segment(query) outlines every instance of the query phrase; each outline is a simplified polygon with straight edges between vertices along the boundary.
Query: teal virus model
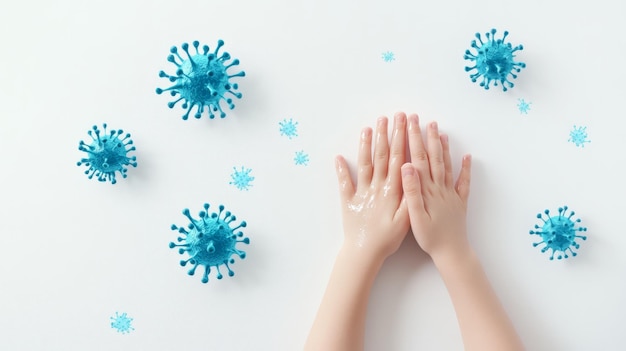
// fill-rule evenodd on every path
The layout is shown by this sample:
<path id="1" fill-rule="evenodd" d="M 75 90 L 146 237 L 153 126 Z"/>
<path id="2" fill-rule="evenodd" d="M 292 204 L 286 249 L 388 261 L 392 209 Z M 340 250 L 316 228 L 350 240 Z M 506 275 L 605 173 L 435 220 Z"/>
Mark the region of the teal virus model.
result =
<path id="1" fill-rule="evenodd" d="M 301 150 L 302 151 L 297 151 L 295 155 L 294 160 L 295 165 L 298 165 L 307 166 L 309 161 L 309 155 L 303 151 Z"/>
<path id="2" fill-rule="evenodd" d="M 232 180 L 229 184 L 233 185 L 240 190 L 248 190 L 252 185 L 251 183 L 255 178 L 250 175 L 252 169 L 248 168 L 244 168 L 243 165 L 238 171 L 236 167 L 233 167 L 234 172 L 230 175 Z"/>
<path id="3" fill-rule="evenodd" d="M 86 153 L 87 157 L 83 158 L 77 162 L 78 167 L 84 164 L 88 168 L 85 172 L 90 180 L 95 176 L 99 181 L 103 182 L 109 180 L 112 184 L 116 184 L 116 172 L 119 172 L 123 178 L 127 178 L 127 166 L 137 167 L 136 156 L 129 156 L 128 153 L 137 149 L 132 146 L 133 142 L 129 133 L 123 136 L 124 131 L 122 129 L 116 130 L 112 130 L 107 134 L 107 125 L 105 122 L 102 133 L 95 124 L 88 132 L 91 139 L 90 145 L 80 140 L 78 149 Z"/>
<path id="4" fill-rule="evenodd" d="M 285 119 L 283 121 L 279 122 L 279 128 L 280 134 L 281 136 L 285 136 L 291 139 L 298 136 L 297 131 L 298 122 L 294 121 L 290 118 L 289 120 Z"/>
<path id="5" fill-rule="evenodd" d="M 395 60 L 395 55 L 394 53 L 390 51 L 385 51 L 387 52 L 383 52 L 382 55 L 381 55 L 384 62 L 391 62 Z"/>
<path id="6" fill-rule="evenodd" d="M 160 77 L 169 79 L 174 85 L 164 89 L 157 88 L 155 93 L 160 94 L 167 91 L 177 99 L 168 103 L 168 107 L 172 108 L 183 99 L 182 108 L 187 109 L 186 113 L 182 116 L 183 120 L 187 120 L 193 107 L 197 108 L 194 118 L 200 118 L 206 106 L 209 117 L 213 119 L 217 111 L 222 119 L 226 116 L 220 105 L 223 99 L 231 110 L 235 107 L 232 97 L 239 99 L 243 96 L 237 90 L 239 84 L 230 82 L 232 77 L 245 77 L 245 72 L 241 71 L 231 75 L 226 71 L 231 67 L 239 65 L 239 59 L 234 59 L 229 63 L 225 62 L 232 57 L 226 51 L 219 56 L 219 50 L 224 44 L 223 40 L 219 40 L 214 51 L 209 53 L 209 46 L 204 45 L 200 53 L 199 48 L 199 42 L 195 40 L 192 44 L 195 49 L 195 54 L 189 54 L 189 44 L 184 42 L 181 46 L 187 58 L 180 57 L 177 47 L 173 46 L 167 59 L 177 67 L 175 75 L 169 75 L 163 71 L 158 72 Z"/>
<path id="7" fill-rule="evenodd" d="M 243 260 L 247 254 L 235 247 L 237 243 L 249 244 L 250 240 L 241 231 L 235 232 L 241 228 L 246 227 L 247 223 L 243 221 L 237 226 L 231 229 L 230 224 L 237 219 L 231 212 L 224 210 L 224 206 L 220 204 L 218 213 L 208 214 L 209 204 L 204 204 L 204 210 L 199 212 L 199 219 L 192 218 L 189 209 L 184 209 L 182 213 L 189 219 L 190 223 L 185 228 L 172 225 L 170 229 L 178 231 L 181 235 L 177 238 L 178 244 L 170 241 L 169 248 L 179 247 L 180 255 L 187 253 L 189 259 L 180 261 L 180 266 L 193 265 L 187 274 L 194 275 L 197 266 L 204 266 L 205 270 L 202 279 L 202 283 L 207 283 L 211 267 L 215 267 L 217 271 L 217 279 L 223 279 L 219 266 L 224 265 L 228 271 L 228 276 L 233 276 L 234 272 L 230 269 L 229 265 L 234 263 L 233 255 L 239 256 Z"/>
<path id="8" fill-rule="evenodd" d="M 537 214 L 537 218 L 542 220 L 543 224 L 535 225 L 534 230 L 530 230 L 530 235 L 539 235 L 542 241 L 533 244 L 534 247 L 542 244 L 546 244 L 540 251 L 545 252 L 552 249 L 550 260 L 553 260 L 556 254 L 557 259 L 568 258 L 568 250 L 572 256 L 578 255 L 572 249 L 578 249 L 579 245 L 575 240 L 579 238 L 585 241 L 588 237 L 576 234 L 587 231 L 587 228 L 579 226 L 581 219 L 572 219 L 576 212 L 572 211 L 567 215 L 568 206 L 558 208 L 557 216 L 551 216 L 549 210 L 546 209 L 543 214 Z"/>
<path id="9" fill-rule="evenodd" d="M 570 132 L 568 141 L 573 143 L 578 147 L 584 147 L 584 143 L 588 143 L 592 141 L 588 140 L 588 135 L 586 129 L 588 127 L 576 127 L 576 125 L 575 124 L 573 128 Z"/>
<path id="10" fill-rule="evenodd" d="M 470 76 L 472 82 L 476 82 L 482 76 L 482 80 L 479 85 L 488 91 L 492 82 L 496 87 L 499 81 L 504 91 L 515 86 L 508 78 L 509 74 L 514 80 L 518 76 L 514 73 L 519 73 L 522 68 L 526 67 L 525 63 L 514 61 L 516 51 L 523 50 L 523 46 L 519 45 L 514 48 L 511 43 L 506 43 L 506 38 L 509 33 L 505 31 L 502 39 L 495 39 L 496 28 L 486 33 L 486 42 L 483 42 L 480 32 L 475 34 L 477 40 L 471 41 L 471 48 L 475 49 L 477 53 L 473 53 L 469 50 L 465 51 L 464 59 L 469 60 L 474 62 L 474 66 L 466 66 L 464 71 L 469 72 L 475 70 Z"/>
<path id="11" fill-rule="evenodd" d="M 119 333 L 125 334 L 129 333 L 135 329 L 131 325 L 133 318 L 128 317 L 126 313 L 118 314 L 120 313 L 116 312 L 114 317 L 110 317 L 111 321 L 111 328 L 115 329 Z"/>
<path id="12" fill-rule="evenodd" d="M 528 112 L 530 109 L 531 102 L 528 102 L 523 99 L 518 99 L 518 104 L 517 106 L 520 113 L 521 114 L 528 114 Z"/>

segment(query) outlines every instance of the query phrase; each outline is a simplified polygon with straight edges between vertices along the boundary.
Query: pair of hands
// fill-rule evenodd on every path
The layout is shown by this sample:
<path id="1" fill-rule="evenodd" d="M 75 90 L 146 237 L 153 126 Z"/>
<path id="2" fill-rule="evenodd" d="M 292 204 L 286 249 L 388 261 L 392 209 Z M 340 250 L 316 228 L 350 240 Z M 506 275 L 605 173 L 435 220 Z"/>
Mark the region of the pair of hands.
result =
<path id="1" fill-rule="evenodd" d="M 471 156 L 463 156 L 462 166 L 457 182 L 453 184 L 452 164 L 447 135 L 439 133 L 437 123 L 432 121 L 427 127 L 425 141 L 422 136 L 418 116 L 414 114 L 407 116 L 403 113 L 396 113 L 390 141 L 388 135 L 388 121 L 386 117 L 379 118 L 376 127 L 373 154 L 372 149 L 373 130 L 365 127 L 361 133 L 355 185 L 345 159 L 341 156 L 336 157 L 336 170 L 340 189 L 345 239 L 344 244 L 361 251 L 367 258 L 383 260 L 397 250 L 408 232 L 410 226 L 419 246 L 432 257 L 453 255 L 469 247 L 466 232 L 466 213 L 470 182 Z M 407 141 L 411 162 L 406 162 Z"/>

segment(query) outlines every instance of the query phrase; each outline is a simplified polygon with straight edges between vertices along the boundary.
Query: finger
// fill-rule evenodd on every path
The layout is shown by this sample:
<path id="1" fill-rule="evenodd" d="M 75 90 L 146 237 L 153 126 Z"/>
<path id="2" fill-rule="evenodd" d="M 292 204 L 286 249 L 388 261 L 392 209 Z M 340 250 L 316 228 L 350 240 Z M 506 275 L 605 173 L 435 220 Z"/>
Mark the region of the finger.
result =
<path id="1" fill-rule="evenodd" d="M 388 121 L 386 117 L 380 117 L 377 122 L 375 146 L 374 145 L 373 174 L 373 181 L 383 181 L 387 175 L 389 155 L 388 126 Z"/>
<path id="2" fill-rule="evenodd" d="M 336 173 L 339 185 L 339 190 L 342 201 L 347 201 L 352 198 L 355 192 L 353 183 L 348 166 L 344 158 L 340 155 L 335 158 L 335 165 Z"/>
<path id="3" fill-rule="evenodd" d="M 391 189 L 397 189 L 398 193 L 401 193 L 401 174 L 400 170 L 402 165 L 406 162 L 406 124 L 407 126 L 406 115 L 403 113 L 397 113 L 394 118 L 394 125 L 391 143 L 389 166 L 389 178 Z"/>
<path id="4" fill-rule="evenodd" d="M 465 205 L 468 199 L 470 190 L 471 170 L 471 155 L 468 154 L 463 157 L 462 163 L 462 167 L 458 178 L 456 184 L 456 190 Z"/>
<path id="5" fill-rule="evenodd" d="M 367 127 L 362 130 L 360 140 L 359 152 L 358 159 L 358 168 L 357 187 L 362 186 L 369 187 L 372 177 L 372 158 L 371 154 L 372 142 L 372 132 L 371 128 Z"/>
<path id="6" fill-rule="evenodd" d="M 436 184 L 444 184 L 445 180 L 445 172 L 442 147 L 439 135 L 438 126 L 436 122 L 431 122 L 428 127 L 427 135 L 428 155 L 429 162 L 431 175 L 433 180 Z"/>
<path id="7" fill-rule="evenodd" d="M 415 114 L 408 115 L 408 140 L 411 162 L 415 167 L 422 183 L 429 181 L 431 180 L 428 157 L 423 140 L 419 123 L 419 117 Z"/>
<path id="8" fill-rule="evenodd" d="M 398 208 L 394 217 L 397 222 L 402 223 L 409 223 L 410 221 L 408 210 L 408 208 L 407 201 L 405 196 L 403 196 L 400 202 L 400 204 Z M 407 228 L 407 232 L 408 234 L 408 230 Z"/>
<path id="9" fill-rule="evenodd" d="M 420 178 L 414 166 L 410 163 L 406 163 L 401 167 L 402 175 L 402 182 L 404 193 L 406 200 L 409 217 L 414 218 L 422 215 L 425 211 L 424 203 L 420 183 Z"/>
<path id="10" fill-rule="evenodd" d="M 444 166 L 445 170 L 445 185 L 451 187 L 453 184 L 452 163 L 450 154 L 449 141 L 448 135 L 444 134 L 440 134 L 440 138 L 442 146 Z"/>

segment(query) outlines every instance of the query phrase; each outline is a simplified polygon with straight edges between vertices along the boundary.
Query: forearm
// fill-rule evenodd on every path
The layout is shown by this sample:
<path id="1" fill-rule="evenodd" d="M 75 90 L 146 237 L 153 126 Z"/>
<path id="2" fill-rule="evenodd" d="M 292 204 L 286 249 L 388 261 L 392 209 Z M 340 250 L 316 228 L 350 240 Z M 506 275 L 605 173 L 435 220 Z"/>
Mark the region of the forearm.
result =
<path id="1" fill-rule="evenodd" d="M 384 259 L 370 259 L 358 248 L 344 246 L 339 253 L 332 271 L 327 288 L 305 346 L 305 351 L 315 351 L 319 350 L 328 351 L 342 351 L 363 350 L 366 312 L 370 291 L 376 276 Z"/>
<path id="2" fill-rule="evenodd" d="M 466 351 L 478 350 L 483 351 L 515 351 L 524 349 L 520 339 L 492 287 L 478 259 L 473 251 L 469 248 L 461 254 L 444 257 L 434 258 L 435 263 L 444 281 L 454 306 L 459 323 Z"/>

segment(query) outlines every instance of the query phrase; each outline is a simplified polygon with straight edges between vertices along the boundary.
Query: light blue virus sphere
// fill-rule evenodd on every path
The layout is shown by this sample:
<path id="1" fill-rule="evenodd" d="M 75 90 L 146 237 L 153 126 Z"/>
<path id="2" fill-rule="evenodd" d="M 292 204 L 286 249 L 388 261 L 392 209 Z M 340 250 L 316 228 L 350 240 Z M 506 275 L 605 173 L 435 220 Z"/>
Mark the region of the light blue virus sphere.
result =
<path id="1" fill-rule="evenodd" d="M 87 157 L 83 158 L 77 162 L 77 166 L 86 165 L 88 168 L 85 172 L 90 180 L 95 176 L 100 182 L 110 181 L 114 185 L 116 182 L 116 172 L 119 172 L 123 178 L 127 178 L 127 166 L 137 167 L 136 156 L 128 156 L 129 152 L 137 150 L 133 145 L 130 133 L 125 134 L 122 129 L 116 130 L 112 130 L 107 134 L 107 124 L 104 122 L 102 134 L 95 124 L 88 133 L 92 140 L 89 144 L 81 140 L 77 149 L 86 153 Z"/>
<path id="2" fill-rule="evenodd" d="M 549 210 L 546 209 L 543 214 L 541 213 L 537 214 L 537 218 L 542 220 L 543 224 L 533 226 L 535 230 L 530 230 L 530 235 L 539 235 L 542 241 L 533 244 L 534 248 L 542 244 L 546 244 L 541 250 L 542 253 L 552 249 L 550 259 L 553 260 L 556 254 L 556 259 L 569 258 L 568 251 L 574 256 L 578 254 L 572 249 L 578 249 L 579 245 L 575 240 L 579 238 L 585 241 L 588 237 L 576 234 L 580 232 L 586 232 L 587 228 L 579 226 L 581 219 L 572 219 L 576 212 L 572 211 L 567 215 L 568 206 L 558 208 L 557 216 L 551 216 Z"/>
<path id="3" fill-rule="evenodd" d="M 223 279 L 219 266 L 224 265 L 228 271 L 228 276 L 233 276 L 234 272 L 230 269 L 229 265 L 234 263 L 233 255 L 239 256 L 243 260 L 247 254 L 235 247 L 237 243 L 249 244 L 250 240 L 242 232 L 237 230 L 248 225 L 243 220 L 238 226 L 230 228 L 230 224 L 236 220 L 235 216 L 225 209 L 224 205 L 219 205 L 219 212 L 208 214 L 209 204 L 204 204 L 204 210 L 199 212 L 199 219 L 192 218 L 189 209 L 184 209 L 182 213 L 187 217 L 190 222 L 186 228 L 172 225 L 170 229 L 178 231 L 181 235 L 177 239 L 178 243 L 170 242 L 168 247 L 172 248 L 179 247 L 179 253 L 189 255 L 188 259 L 180 261 L 180 266 L 193 265 L 187 274 L 194 275 L 197 266 L 204 266 L 205 270 L 202 279 L 202 283 L 207 283 L 211 267 L 215 267 L 217 271 L 217 279 Z"/>
<path id="4" fill-rule="evenodd" d="M 215 118 L 215 113 L 219 113 L 220 117 L 224 118 L 227 114 L 221 108 L 220 103 L 223 99 L 231 110 L 235 107 L 232 97 L 239 99 L 243 96 L 238 90 L 238 83 L 231 83 L 231 77 L 245 77 L 245 72 L 241 71 L 231 75 L 227 71 L 230 67 L 239 65 L 239 59 L 234 59 L 229 63 L 225 62 L 231 59 L 230 53 L 224 52 L 219 57 L 219 50 L 224 44 L 223 40 L 219 40 L 214 51 L 209 53 L 209 46 L 205 45 L 199 50 L 199 42 L 195 40 L 192 44 L 195 49 L 195 54 L 189 54 L 189 43 L 184 43 L 180 46 L 185 53 L 186 58 L 181 57 L 176 46 L 171 47 L 167 60 L 177 67 L 175 75 L 169 75 L 163 71 L 159 71 L 159 76 L 166 79 L 175 84 L 165 89 L 157 88 L 155 93 L 160 94 L 167 91 L 177 99 L 168 103 L 168 107 L 173 108 L 179 101 L 183 100 L 182 107 L 188 111 L 182 116 L 183 120 L 187 120 L 193 107 L 197 108 L 195 118 L 200 119 L 206 106 L 210 119 Z"/>
<path id="5" fill-rule="evenodd" d="M 471 48 L 476 50 L 476 53 L 472 53 L 469 49 L 465 51 L 464 59 L 469 60 L 474 62 L 474 66 L 466 66 L 464 71 L 469 72 L 475 70 L 470 76 L 472 82 L 476 82 L 481 76 L 482 80 L 479 85 L 488 91 L 492 82 L 497 87 L 499 81 L 504 91 L 515 86 L 508 78 L 509 74 L 514 80 L 518 76 L 514 73 L 519 73 L 522 68 L 526 67 L 526 63 L 514 61 L 516 51 L 523 50 L 523 45 L 513 47 L 511 43 L 506 43 L 506 37 L 510 34 L 506 31 L 501 39 L 495 39 L 496 29 L 493 29 L 485 34 L 487 39 L 484 43 L 480 33 L 475 34 L 477 40 L 471 41 Z"/>
<path id="6" fill-rule="evenodd" d="M 120 314 L 117 312 L 115 312 L 115 316 L 110 317 L 111 321 L 111 328 L 116 330 L 118 333 L 125 334 L 129 333 L 134 330 L 132 324 L 133 318 L 128 317 L 127 313 Z"/>

